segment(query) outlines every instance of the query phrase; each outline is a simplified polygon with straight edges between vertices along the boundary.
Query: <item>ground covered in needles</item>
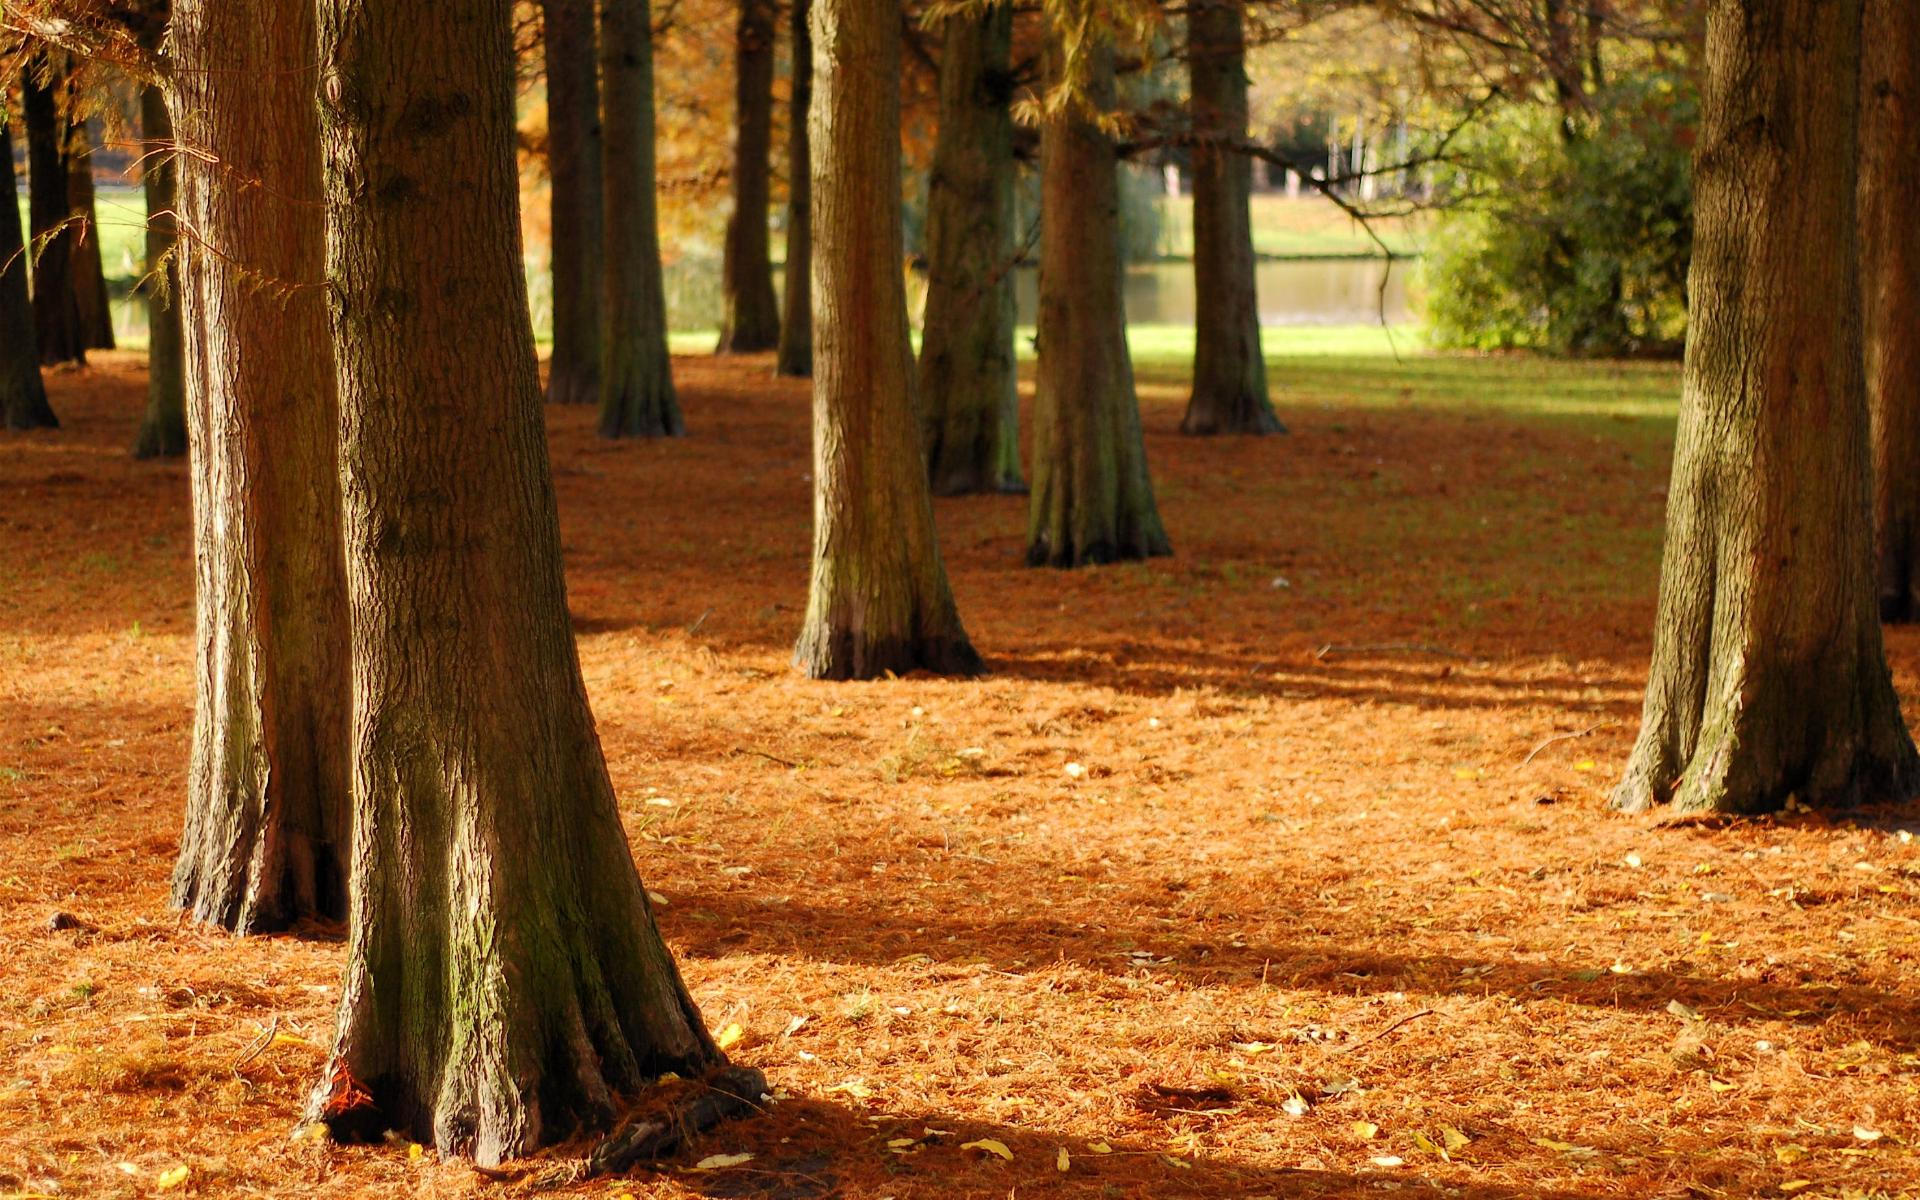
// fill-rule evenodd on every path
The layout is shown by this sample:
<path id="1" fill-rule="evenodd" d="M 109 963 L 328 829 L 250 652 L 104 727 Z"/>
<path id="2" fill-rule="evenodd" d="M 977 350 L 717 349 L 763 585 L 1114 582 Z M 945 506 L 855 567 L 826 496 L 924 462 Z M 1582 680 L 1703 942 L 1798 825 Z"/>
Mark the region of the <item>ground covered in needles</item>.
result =
<path id="1" fill-rule="evenodd" d="M 610 445 L 582 409 L 549 412 L 575 621 L 592 699 L 637 856 L 669 939 L 713 1028 L 776 1089 L 762 1116 L 721 1128 L 660 1170 L 548 1192 L 597 1197 L 1095 1197 L 1439 1195 L 1457 1197 L 1893 1196 L 1920 1177 L 1920 846 L 1911 809 L 1688 826 L 1607 813 L 1604 792 L 1629 751 L 1646 664 L 1677 372 L 1671 367 L 1428 357 L 1376 348 L 1276 358 L 1274 391 L 1292 436 L 1255 442 L 1181 439 L 1179 357 L 1140 356 L 1149 452 L 1176 558 L 1070 573 L 1022 568 L 1022 498 L 941 500 L 940 533 L 963 615 L 993 674 L 978 682 L 808 683 L 786 665 L 806 589 L 810 482 L 806 389 L 756 359 L 677 362 L 691 438 Z M 289 1135 L 327 1040 L 343 951 L 337 929 L 238 941 L 184 924 L 167 906 L 191 717 L 191 553 L 186 467 L 129 459 L 144 387 L 138 356 L 103 354 L 94 369 L 49 376 L 64 428 L 0 443 L 0 1196 L 518 1196 L 555 1177 L 585 1144 L 488 1176 L 407 1145 L 343 1148 Z M 1895 630 L 1888 641 L 1903 695 L 1920 695 L 1920 634 Z"/>

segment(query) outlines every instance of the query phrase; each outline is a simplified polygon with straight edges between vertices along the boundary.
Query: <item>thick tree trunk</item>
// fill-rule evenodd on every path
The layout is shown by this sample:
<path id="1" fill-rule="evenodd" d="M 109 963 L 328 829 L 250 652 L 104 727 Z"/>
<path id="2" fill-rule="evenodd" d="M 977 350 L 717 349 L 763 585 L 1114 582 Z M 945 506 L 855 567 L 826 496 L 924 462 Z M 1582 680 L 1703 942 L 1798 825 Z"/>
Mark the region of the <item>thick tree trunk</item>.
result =
<path id="1" fill-rule="evenodd" d="M 194 235 L 177 250 L 194 499 L 197 633 L 196 706 L 185 825 L 174 876 L 174 901 L 200 918 L 242 933 L 284 927 L 304 917 L 340 919 L 346 912 L 348 692 L 344 564 L 339 542 L 336 409 L 325 312 L 312 7 L 302 0 L 175 0 L 171 35 L 175 62 L 173 103 L 180 143 L 195 150 L 178 156 L 180 213 Z"/>
<path id="2" fill-rule="evenodd" d="M 79 308 L 82 333 L 87 349 L 115 349 L 111 308 L 105 280 L 93 174 L 92 141 L 87 123 L 82 119 L 69 123 L 63 154 L 67 175 L 69 209 L 77 218 L 73 271 L 76 302 Z"/>
<path id="3" fill-rule="evenodd" d="M 929 181 L 927 213 L 928 287 L 918 374 L 930 483 L 936 495 L 1023 491 L 1018 442 L 1018 410 L 1015 347 L 1012 80 L 1009 62 L 1012 31 L 1012 5 L 1004 2 L 982 11 L 956 14 L 945 21 L 940 74 L 939 126 Z"/>
<path id="4" fill-rule="evenodd" d="M 59 426 L 47 399 L 40 370 L 33 313 L 28 287 L 28 271 L 20 222 L 13 158 L 12 138 L 4 107 L 0 103 L 0 168 L 4 169 L 4 189 L 0 189 L 0 426 L 15 430 Z"/>
<path id="5" fill-rule="evenodd" d="M 812 86 L 812 46 L 810 30 L 810 0 L 790 0 L 791 84 L 789 100 L 787 233 L 784 269 L 783 309 L 775 367 L 778 375 L 804 377 L 812 374 L 811 207 L 811 170 L 808 128 Z"/>
<path id="6" fill-rule="evenodd" d="M 811 590 L 795 660 L 812 678 L 869 678 L 921 668 L 944 674 L 976 674 L 982 666 L 960 623 L 937 544 L 932 507 L 915 427 L 911 351 L 906 317 L 900 201 L 900 0 L 813 0 L 816 94 L 812 112 L 815 295 L 818 303 L 814 387 L 814 540 Z"/>
<path id="7" fill-rule="evenodd" d="M 779 312 L 771 275 L 768 221 L 770 178 L 772 84 L 774 75 L 776 7 L 772 0 L 741 0 L 736 49 L 736 133 L 732 172 L 733 210 L 727 225 L 723 264 L 724 315 L 718 353 L 744 353 L 774 349 L 778 341 Z"/>
<path id="8" fill-rule="evenodd" d="M 33 305 L 40 360 L 43 364 L 85 363 L 86 340 L 75 285 L 75 248 L 80 231 L 70 222 L 67 172 L 62 156 L 62 127 L 57 95 L 65 85 L 56 65 L 45 62 L 28 67 L 23 77 L 22 102 L 29 172 L 29 229 L 32 246 Z"/>
<path id="9" fill-rule="evenodd" d="M 610 1116 L 615 1105 L 667 1070 L 694 1075 L 721 1061 L 650 917 L 594 730 L 567 614 L 556 510 L 520 256 L 510 6 L 494 0 L 320 0 L 318 44 L 332 326 L 338 361 L 345 543 L 352 619 L 354 864 L 347 970 L 333 1057 L 313 1105 L 338 1136 L 375 1136 L 387 1127 L 486 1163 L 524 1153 Z"/>
<path id="10" fill-rule="evenodd" d="M 147 403 L 133 450 L 137 458 L 179 456 L 187 450 L 183 334 L 179 296 L 179 273 L 174 259 L 177 231 L 175 212 L 178 192 L 172 128 L 164 91 L 149 85 L 141 91 L 142 179 L 147 215 L 144 277 L 140 286 L 146 297 L 149 331 Z"/>
<path id="11" fill-rule="evenodd" d="M 600 399 L 603 269 L 603 209 L 602 140 L 594 0 L 542 0 L 547 103 L 553 339 L 546 396 L 554 403 L 594 403 Z"/>
<path id="12" fill-rule="evenodd" d="M 1093 31 L 1083 0 L 1076 0 L 1086 45 L 1084 101 L 1047 116 L 1042 125 L 1042 214 L 1037 376 L 1033 439 L 1033 477 L 1027 553 L 1028 564 L 1068 567 L 1171 553 L 1152 493 L 1125 326 L 1118 165 L 1114 146 L 1087 110 L 1110 111 L 1115 96 L 1113 47 Z M 1050 76 L 1058 80 L 1064 54 L 1056 32 L 1049 43 Z"/>
<path id="13" fill-rule="evenodd" d="M 1920 7 L 1908 0 L 1867 0 L 1864 47 L 1861 170 L 1862 283 L 1866 382 L 1872 418 L 1879 603 L 1882 619 L 1904 623 L 1920 619 L 1920 223 L 1913 219 L 1914 199 L 1920 195 Z"/>
<path id="14" fill-rule="evenodd" d="M 604 211 L 605 238 L 605 340 L 601 371 L 600 433 L 607 437 L 681 436 L 685 430 L 671 374 L 655 186 L 655 119 L 650 18 L 648 0 L 601 0 L 602 67 L 605 80 L 606 180 Z"/>
<path id="15" fill-rule="evenodd" d="M 1198 139 L 1192 154 L 1194 267 L 1197 308 L 1193 391 L 1180 430 L 1188 434 L 1270 434 L 1284 431 L 1271 406 L 1261 341 L 1250 211 L 1251 159 L 1225 147 L 1246 140 L 1248 123 L 1248 82 L 1245 69 L 1244 4 L 1236 0 L 1198 0 L 1188 11 L 1191 118 Z"/>
<path id="16" fill-rule="evenodd" d="M 1613 804 L 1630 811 L 1668 800 L 1680 811 L 1759 812 L 1779 809 L 1791 797 L 1815 806 L 1908 798 L 1920 773 L 1884 660 L 1872 581 L 1868 435 L 1859 316 L 1856 139 L 1861 53 L 1860 0 L 1716 0 L 1708 12 L 1703 117 L 1696 153 L 1696 234 L 1690 281 L 1690 322 L 1653 660 L 1639 739 Z"/>

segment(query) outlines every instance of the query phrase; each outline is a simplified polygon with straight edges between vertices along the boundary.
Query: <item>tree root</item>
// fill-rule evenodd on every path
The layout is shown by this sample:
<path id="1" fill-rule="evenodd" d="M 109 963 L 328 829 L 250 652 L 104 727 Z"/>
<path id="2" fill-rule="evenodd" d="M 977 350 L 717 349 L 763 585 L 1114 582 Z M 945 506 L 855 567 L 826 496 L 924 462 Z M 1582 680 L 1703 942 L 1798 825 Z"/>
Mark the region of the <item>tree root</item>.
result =
<path id="1" fill-rule="evenodd" d="M 623 1127 L 599 1142 L 589 1153 L 581 1179 L 625 1172 L 639 1163 L 672 1154 L 692 1138 L 722 1122 L 757 1109 L 767 1086 L 763 1073 L 754 1068 L 731 1065 L 707 1075 L 705 1090 L 684 1099 L 666 1113 L 656 1113 Z"/>

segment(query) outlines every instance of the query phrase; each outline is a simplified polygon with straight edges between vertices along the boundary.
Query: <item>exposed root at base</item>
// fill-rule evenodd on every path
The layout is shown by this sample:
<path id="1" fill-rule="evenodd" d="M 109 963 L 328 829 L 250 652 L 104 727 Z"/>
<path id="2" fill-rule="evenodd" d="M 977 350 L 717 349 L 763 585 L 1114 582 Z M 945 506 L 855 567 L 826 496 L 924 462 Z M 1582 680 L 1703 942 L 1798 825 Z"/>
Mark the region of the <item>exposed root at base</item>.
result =
<path id="1" fill-rule="evenodd" d="M 566 1178 L 541 1179 L 542 1186 L 558 1186 L 600 1176 L 625 1172 L 640 1163 L 671 1155 L 697 1135 L 727 1120 L 756 1111 L 767 1084 L 763 1073 L 753 1068 L 730 1064 L 706 1076 L 703 1090 L 684 1097 L 664 1112 L 653 1112 L 611 1133 L 594 1146 L 585 1159 L 565 1172 Z"/>

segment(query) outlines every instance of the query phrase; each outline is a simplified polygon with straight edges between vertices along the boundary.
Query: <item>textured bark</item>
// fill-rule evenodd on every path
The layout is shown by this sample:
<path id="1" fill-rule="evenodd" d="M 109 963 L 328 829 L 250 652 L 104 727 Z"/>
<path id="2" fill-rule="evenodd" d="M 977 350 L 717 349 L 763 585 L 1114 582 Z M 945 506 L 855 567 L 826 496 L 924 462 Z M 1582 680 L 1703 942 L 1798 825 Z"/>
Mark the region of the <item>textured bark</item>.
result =
<path id="1" fill-rule="evenodd" d="M 605 81 L 605 340 L 601 371 L 600 433 L 607 437 L 679 436 L 685 432 L 671 374 L 655 186 L 655 119 L 650 18 L 648 0 L 601 0 L 602 69 Z"/>
<path id="2" fill-rule="evenodd" d="M 1012 79 L 1009 63 L 1012 29 L 1012 4 L 998 4 L 982 11 L 956 14 L 945 20 L 939 83 L 939 124 L 929 182 L 927 214 L 928 287 L 919 370 L 921 412 L 931 485 L 936 495 L 1024 491 L 1019 459 L 1017 382 L 1015 352 Z"/>
<path id="3" fill-rule="evenodd" d="M 906 315 L 900 201 L 900 0 L 815 0 L 812 16 L 817 93 L 812 110 L 816 348 L 814 384 L 814 532 L 812 584 L 795 661 L 813 678 L 848 679 L 925 669 L 944 674 L 976 674 L 982 666 L 961 625 L 937 544 L 931 501 L 915 429 L 912 362 Z"/>
<path id="4" fill-rule="evenodd" d="M 1250 215 L 1251 159 L 1224 146 L 1246 140 L 1248 123 L 1248 83 L 1245 68 L 1244 5 L 1236 0 L 1197 0 L 1188 12 L 1191 118 L 1199 139 L 1193 151 L 1193 218 L 1196 331 L 1193 391 L 1180 428 L 1184 434 L 1270 434 L 1284 431 L 1271 406 L 1262 349 Z"/>
<path id="5" fill-rule="evenodd" d="M 788 181 L 787 232 L 784 271 L 783 308 L 776 359 L 776 375 L 803 377 L 812 374 L 811 207 L 811 159 L 808 129 L 812 84 L 812 45 L 810 29 L 810 0 L 792 0 L 790 7 L 791 56 L 788 137 Z"/>
<path id="6" fill-rule="evenodd" d="M 47 400 L 40 370 L 33 313 L 28 290 L 28 271 L 20 222 L 13 162 L 12 136 L 4 105 L 0 103 L 0 166 L 4 166 L 4 188 L 0 188 L 0 427 L 16 430 L 58 426 L 58 422 Z"/>
<path id="7" fill-rule="evenodd" d="M 546 399 L 556 403 L 596 403 L 600 396 L 603 271 L 603 209 L 602 140 L 594 0 L 542 0 L 547 103 L 552 309 L 552 343 Z"/>
<path id="8" fill-rule="evenodd" d="M 489 1164 L 609 1118 L 615 1102 L 669 1069 L 692 1076 L 721 1061 L 655 927 L 631 857 L 593 725 L 568 619 L 556 511 L 520 255 L 510 6 L 494 0 L 320 0 L 318 49 L 331 325 L 336 348 L 353 679 L 353 881 L 347 966 L 333 1056 L 312 1108 L 340 1136 L 375 1136 L 386 1127 Z"/>
<path id="9" fill-rule="evenodd" d="M 173 256 L 178 234 L 175 215 L 178 193 L 172 129 L 164 91 L 149 85 L 141 91 L 142 179 L 147 214 L 145 272 L 140 288 L 146 300 L 149 331 L 147 403 L 133 450 L 137 458 L 179 456 L 187 450 L 183 333 L 179 295 L 179 273 Z"/>
<path id="10" fill-rule="evenodd" d="M 113 349 L 115 344 L 110 303 L 104 275 L 93 174 L 92 139 L 86 121 L 70 122 L 62 153 L 67 175 L 68 207 L 76 219 L 73 267 L 73 281 L 84 343 L 88 349 Z"/>
<path id="11" fill-rule="evenodd" d="M 74 284 L 75 247 L 80 231 L 69 221 L 68 180 L 62 153 L 62 123 L 56 94 L 65 87 L 58 63 L 44 62 L 29 66 L 23 77 L 22 102 L 29 172 L 29 230 L 32 247 L 33 306 L 40 361 L 45 364 L 85 363 L 86 341 Z"/>
<path id="12" fill-rule="evenodd" d="M 1117 159 L 1112 142 L 1081 104 L 1047 116 L 1042 125 L 1042 222 L 1033 467 L 1027 558 L 1030 565 L 1075 566 L 1168 554 L 1172 551 L 1159 517 L 1150 481 L 1125 325 Z M 1089 33 L 1085 102 L 1103 112 L 1114 106 L 1114 54 L 1111 44 Z M 1058 80 L 1063 54 L 1056 33 L 1048 48 L 1049 74 Z"/>
<path id="13" fill-rule="evenodd" d="M 180 243 L 178 265 L 194 501 L 197 637 L 195 722 L 184 832 L 173 879 L 174 901 L 198 917 L 242 933 L 284 927 L 304 917 L 342 918 L 346 910 L 348 672 L 333 378 L 321 284 L 323 252 L 311 5 L 303 0 L 175 0 L 171 35 L 175 61 L 173 105 L 180 142 L 196 151 L 178 156 L 180 217 L 196 235 Z"/>
<path id="14" fill-rule="evenodd" d="M 1920 223 L 1913 219 L 1914 198 L 1920 195 L 1920 7 L 1907 0 L 1867 0 L 1863 68 L 1861 175 L 1862 290 L 1866 380 L 1872 421 L 1879 606 L 1883 620 L 1907 623 L 1920 618 Z"/>
<path id="15" fill-rule="evenodd" d="M 724 314 L 718 353 L 744 353 L 775 349 L 779 337 L 779 313 L 771 275 L 768 221 L 770 178 L 772 87 L 775 63 L 776 6 L 772 0 L 741 0 L 736 45 L 736 133 L 732 169 L 733 208 L 726 230 L 723 265 Z"/>
<path id="16" fill-rule="evenodd" d="M 1669 800 L 1677 810 L 1749 813 L 1779 809 L 1792 796 L 1811 807 L 1908 798 L 1920 773 L 1884 660 L 1872 579 L 1867 416 L 1859 316 L 1856 139 L 1861 53 L 1861 0 L 1715 0 L 1708 13 L 1703 117 L 1696 152 L 1696 233 L 1690 280 L 1690 321 L 1653 659 L 1640 736 L 1613 804 L 1631 811 Z"/>

